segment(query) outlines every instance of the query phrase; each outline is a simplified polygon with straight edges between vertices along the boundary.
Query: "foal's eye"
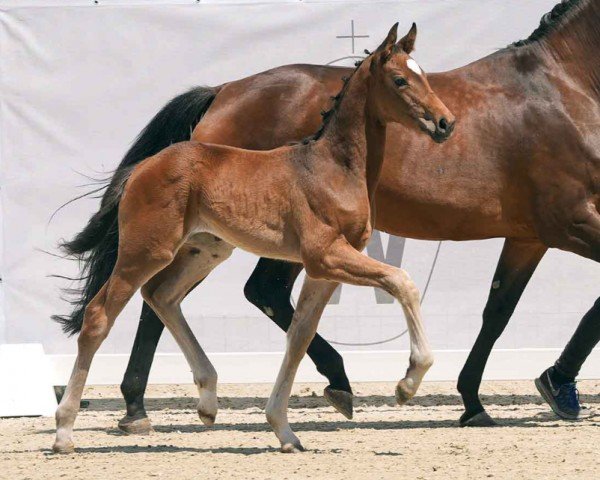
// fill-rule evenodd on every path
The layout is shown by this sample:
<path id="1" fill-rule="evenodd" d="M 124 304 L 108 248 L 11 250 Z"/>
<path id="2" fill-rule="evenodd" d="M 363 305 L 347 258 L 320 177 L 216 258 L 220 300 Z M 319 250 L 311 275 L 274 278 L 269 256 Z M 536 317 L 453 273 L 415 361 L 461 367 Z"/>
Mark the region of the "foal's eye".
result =
<path id="1" fill-rule="evenodd" d="M 403 77 L 396 77 L 394 80 L 395 85 L 399 87 L 404 87 L 408 86 L 408 84 L 407 80 Z"/>

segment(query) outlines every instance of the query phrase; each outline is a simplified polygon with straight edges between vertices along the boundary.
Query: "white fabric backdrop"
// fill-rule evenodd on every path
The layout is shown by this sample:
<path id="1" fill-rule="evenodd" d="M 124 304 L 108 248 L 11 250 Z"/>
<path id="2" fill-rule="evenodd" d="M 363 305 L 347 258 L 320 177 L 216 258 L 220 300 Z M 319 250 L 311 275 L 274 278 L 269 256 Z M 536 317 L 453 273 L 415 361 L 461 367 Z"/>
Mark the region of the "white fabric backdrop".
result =
<path id="1" fill-rule="evenodd" d="M 399 20 L 404 31 L 414 19 L 420 27 L 416 58 L 427 71 L 441 71 L 468 63 L 531 33 L 556 0 L 436 0 L 372 2 L 264 2 L 240 5 L 215 0 L 200 2 L 101 1 L 99 7 L 84 1 L 0 1 L 0 159 L 1 165 L 3 314 L 0 318 L 0 342 L 41 342 L 49 353 L 69 353 L 75 351 L 75 341 L 66 338 L 49 318 L 52 313 L 67 311 L 68 306 L 58 298 L 64 282 L 48 277 L 52 274 L 75 275 L 77 265 L 42 252 L 56 252 L 57 239 L 77 233 L 97 206 L 97 200 L 81 200 L 65 208 L 49 223 L 55 208 L 84 190 L 76 186 L 87 183 L 84 175 L 99 176 L 115 167 L 135 135 L 168 99 L 196 84 L 214 85 L 283 64 L 304 62 L 322 64 L 352 54 L 351 41 L 335 37 L 349 34 L 352 20 L 357 34 L 355 54 L 377 45 L 394 21 Z M 523 297 L 512 322 L 498 345 L 505 348 L 562 347 L 598 294 L 599 267 L 571 254 L 552 251 L 544 260 Z M 423 308 L 434 349 L 452 350 L 469 348 L 475 337 L 502 241 L 444 243 Z M 243 298 L 242 288 L 257 259 L 238 250 L 227 266 L 216 271 L 184 304 L 184 310 L 202 345 L 210 352 L 282 351 L 285 336 Z M 349 342 L 367 342 L 389 337 L 405 328 L 399 305 L 377 305 L 373 290 L 344 287 L 339 305 L 329 306 L 319 331 L 329 338 Z M 141 303 L 137 297 L 123 313 L 101 352 L 126 353 L 130 351 Z M 437 242 L 406 241 L 403 264 L 422 288 L 431 268 Z M 371 349 L 407 349 L 406 338 Z M 164 353 L 178 350 L 168 335 L 158 349 Z"/>

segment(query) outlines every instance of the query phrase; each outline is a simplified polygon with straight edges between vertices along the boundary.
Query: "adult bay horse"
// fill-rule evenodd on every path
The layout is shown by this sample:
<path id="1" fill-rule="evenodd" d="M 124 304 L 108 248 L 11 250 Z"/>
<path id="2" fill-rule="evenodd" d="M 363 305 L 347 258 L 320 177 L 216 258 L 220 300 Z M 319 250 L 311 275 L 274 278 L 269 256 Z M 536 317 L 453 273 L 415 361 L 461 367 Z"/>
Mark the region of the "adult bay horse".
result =
<path id="1" fill-rule="evenodd" d="M 595 0 L 571 0 L 559 3 L 528 38 L 458 70 L 429 75 L 430 83 L 459 118 L 460 126 L 451 142 L 434 146 L 412 131 L 389 125 L 384 166 L 376 196 L 378 211 L 375 227 L 395 235 L 432 240 L 470 240 L 506 237 L 484 311 L 482 328 L 457 383 L 465 406 L 461 425 L 492 425 L 478 396 L 483 371 L 493 345 L 506 326 L 532 274 L 549 246 L 570 251 L 594 260 L 600 260 L 600 227 L 597 209 L 598 163 L 600 128 L 600 8 Z M 196 88 L 172 100 L 153 119 L 124 158 L 96 216 L 75 240 L 66 245 L 69 252 L 88 259 L 89 275 L 68 326 L 77 331 L 83 316 L 83 306 L 94 296 L 115 265 L 103 253 L 110 236 L 102 241 L 94 229 L 116 228 L 116 208 L 108 200 L 123 171 L 173 142 L 188 139 L 191 126 L 195 140 L 263 150 L 298 140 L 313 132 L 320 124 L 320 111 L 326 109 L 350 69 L 292 64 L 213 88 Z M 163 325 L 148 305 L 144 305 L 129 365 L 121 388 L 127 404 L 127 414 L 119 424 L 127 432 L 146 432 L 151 427 L 142 402 L 149 370 Z M 294 313 L 288 297 L 301 266 L 262 258 L 245 287 L 246 297 L 286 331 Z M 330 380 L 325 396 L 348 417 L 352 413 L 351 390 L 340 355 L 317 334 L 307 351 L 321 373 Z M 586 314 L 558 362 L 553 380 L 562 383 L 576 376 L 584 360 L 600 338 L 600 300 Z"/>
<path id="2" fill-rule="evenodd" d="M 287 406 L 296 370 L 314 336 L 323 309 L 339 282 L 382 288 L 399 301 L 407 319 L 411 344 L 410 364 L 405 376 L 398 384 L 396 395 L 408 401 L 415 393 L 433 360 L 421 320 L 418 290 L 404 271 L 360 254 L 372 234 L 371 205 L 384 157 L 387 122 L 402 122 L 407 128 L 419 125 L 436 140 L 443 141 L 451 135 L 455 118 L 430 88 L 426 77 L 410 55 L 416 38 L 416 25 L 396 44 L 398 23 L 394 25 L 380 47 L 360 64 L 347 81 L 321 130 L 304 142 L 267 151 L 256 151 L 192 141 L 175 143 L 131 169 L 120 178 L 116 201 L 118 205 L 118 253 L 112 273 L 85 309 L 74 370 L 56 413 L 57 432 L 53 450 L 60 453 L 73 452 L 72 430 L 85 382 L 94 354 L 108 334 L 118 314 L 138 289 L 173 335 L 189 363 L 199 394 L 198 413 L 204 424 L 213 425 L 217 412 L 217 374 L 183 317 L 180 304 L 186 293 L 215 267 L 216 260 L 225 261 L 236 246 L 259 255 L 302 264 L 308 272 L 289 331 L 286 354 L 266 409 L 267 419 L 279 439 L 283 453 L 304 449 L 287 422 Z"/>

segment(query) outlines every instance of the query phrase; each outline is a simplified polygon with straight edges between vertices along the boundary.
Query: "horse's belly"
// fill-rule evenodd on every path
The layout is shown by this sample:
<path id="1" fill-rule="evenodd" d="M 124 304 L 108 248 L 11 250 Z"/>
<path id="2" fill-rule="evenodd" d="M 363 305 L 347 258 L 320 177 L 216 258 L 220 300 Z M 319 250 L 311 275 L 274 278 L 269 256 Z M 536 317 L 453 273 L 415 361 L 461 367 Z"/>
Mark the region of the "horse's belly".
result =
<path id="1" fill-rule="evenodd" d="M 263 225 L 254 225 L 253 228 L 245 228 L 238 226 L 232 226 L 220 224 L 216 222 L 208 222 L 198 227 L 198 231 L 207 232 L 212 234 L 222 239 L 228 243 L 236 247 L 259 256 L 263 257 L 296 262 L 300 262 L 300 250 L 298 241 L 295 235 L 286 229 L 278 230 L 271 229 L 267 226 Z"/>

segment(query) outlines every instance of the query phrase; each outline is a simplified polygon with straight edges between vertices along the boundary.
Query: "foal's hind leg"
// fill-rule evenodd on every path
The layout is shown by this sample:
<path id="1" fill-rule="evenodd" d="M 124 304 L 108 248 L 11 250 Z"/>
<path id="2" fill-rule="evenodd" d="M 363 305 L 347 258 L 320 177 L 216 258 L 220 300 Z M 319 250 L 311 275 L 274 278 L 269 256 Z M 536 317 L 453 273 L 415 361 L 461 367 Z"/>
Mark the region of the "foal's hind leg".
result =
<path id="1" fill-rule="evenodd" d="M 191 288 L 204 278 L 219 264 L 229 257 L 233 249 L 231 245 L 211 235 L 199 235 L 194 238 L 193 242 L 182 247 L 173 262 L 149 281 L 142 289 L 142 294 L 147 303 L 151 306 L 171 333 L 182 350 L 192 370 L 194 382 L 197 386 L 199 394 L 198 413 L 202 422 L 209 426 L 214 423 L 217 412 L 217 372 L 197 341 L 182 313 L 180 303 Z"/>
<path id="2" fill-rule="evenodd" d="M 57 432 L 53 450 L 58 453 L 69 453 L 73 451 L 72 430 L 79 406 L 84 386 L 94 355 L 109 332 L 117 316 L 138 288 L 151 276 L 171 261 L 172 253 L 163 258 L 147 257 L 145 262 L 134 256 L 134 262 L 129 262 L 129 258 L 119 256 L 113 274 L 86 308 L 82 328 L 78 338 L 78 352 L 74 368 L 64 395 L 56 412 Z"/>
<path id="3" fill-rule="evenodd" d="M 147 188 L 151 183 L 144 170 L 138 168 L 129 179 L 119 207 L 119 249 L 116 263 L 110 278 L 86 308 L 81 332 L 78 339 L 78 354 L 68 386 L 56 413 L 57 429 L 56 440 L 53 447 L 55 452 L 69 452 L 73 450 L 72 431 L 83 389 L 94 354 L 108 334 L 117 316 L 136 291 L 153 276 L 171 263 L 185 236 L 184 217 L 186 209 L 188 189 L 181 183 L 173 182 L 161 189 Z"/>

